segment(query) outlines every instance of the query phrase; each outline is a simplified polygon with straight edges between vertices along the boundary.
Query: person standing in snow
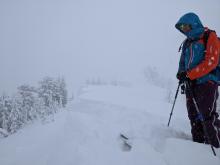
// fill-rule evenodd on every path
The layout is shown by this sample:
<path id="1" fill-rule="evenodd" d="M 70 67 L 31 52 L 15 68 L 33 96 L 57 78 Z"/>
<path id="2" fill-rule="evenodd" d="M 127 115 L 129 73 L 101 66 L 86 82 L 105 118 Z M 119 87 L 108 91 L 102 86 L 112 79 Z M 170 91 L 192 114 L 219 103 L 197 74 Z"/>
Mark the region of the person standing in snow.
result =
<path id="1" fill-rule="evenodd" d="M 203 26 L 198 16 L 194 13 L 187 13 L 181 17 L 175 26 L 177 29 L 187 37 L 182 46 L 182 52 L 179 63 L 179 68 L 176 77 L 182 82 L 189 81 L 191 85 L 190 89 L 193 93 L 198 106 L 200 112 L 204 120 L 204 125 L 206 126 L 211 145 L 217 148 L 220 148 L 220 120 L 218 119 L 219 115 L 216 111 L 216 102 L 219 96 L 218 89 L 218 85 L 217 81 L 219 75 L 216 75 L 216 68 L 219 62 L 220 46 L 218 38 L 215 32 L 211 31 L 207 40 L 207 43 L 204 42 L 204 38 L 205 34 L 209 29 Z M 198 116 L 196 109 L 188 89 L 185 90 L 188 115 L 190 120 L 192 137 L 193 141 L 201 143 L 208 143 L 205 136 L 201 122 L 201 116 Z"/>

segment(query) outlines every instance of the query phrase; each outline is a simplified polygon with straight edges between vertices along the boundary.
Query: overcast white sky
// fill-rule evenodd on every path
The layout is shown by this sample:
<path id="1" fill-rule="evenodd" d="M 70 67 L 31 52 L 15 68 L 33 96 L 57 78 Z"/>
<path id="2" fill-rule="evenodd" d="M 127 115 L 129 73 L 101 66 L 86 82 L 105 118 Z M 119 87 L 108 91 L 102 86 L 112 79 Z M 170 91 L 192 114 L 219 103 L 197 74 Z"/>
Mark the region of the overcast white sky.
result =
<path id="1" fill-rule="evenodd" d="M 179 56 L 177 52 L 179 46 L 184 37 L 174 27 L 179 17 L 188 12 L 194 12 L 199 15 L 204 25 L 216 30 L 220 35 L 220 0 L 152 0 L 45 0 L 0 0 L 0 92 L 13 92 L 17 86 L 25 83 L 34 84 L 40 80 L 45 76 L 64 76 L 70 89 L 73 90 L 87 78 L 98 77 L 109 80 L 112 79 L 134 79 L 139 76 L 144 67 L 149 65 L 157 67 L 162 74 L 167 74 L 168 77 L 175 77 Z"/>

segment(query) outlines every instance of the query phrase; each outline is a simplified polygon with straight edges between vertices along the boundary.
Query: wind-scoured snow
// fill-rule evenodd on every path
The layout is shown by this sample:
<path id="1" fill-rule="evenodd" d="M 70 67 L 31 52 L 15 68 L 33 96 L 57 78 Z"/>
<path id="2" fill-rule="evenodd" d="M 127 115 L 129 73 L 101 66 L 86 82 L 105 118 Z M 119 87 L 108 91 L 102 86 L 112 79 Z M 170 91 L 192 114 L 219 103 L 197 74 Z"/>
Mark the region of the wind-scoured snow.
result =
<path id="1" fill-rule="evenodd" d="M 140 86 L 112 86 L 105 85 L 101 86 L 90 86 L 83 88 L 82 93 L 79 97 L 69 104 L 67 108 L 54 116 L 54 122 L 42 124 L 37 122 L 6 138 L 0 140 L 0 164 L 3 165 L 116 165 L 178 165 L 193 165 L 197 164 L 204 165 L 220 165 L 220 150 L 216 148 L 217 157 L 213 156 L 210 146 L 193 142 L 191 140 L 190 128 L 188 120 L 183 96 L 178 96 L 177 102 L 171 122 L 171 125 L 168 129 L 167 124 L 172 105 L 167 98 L 167 90 L 152 85 Z M 128 143 L 133 147 L 129 150 L 124 150 L 124 142 L 120 137 L 121 132 L 129 138 Z"/>

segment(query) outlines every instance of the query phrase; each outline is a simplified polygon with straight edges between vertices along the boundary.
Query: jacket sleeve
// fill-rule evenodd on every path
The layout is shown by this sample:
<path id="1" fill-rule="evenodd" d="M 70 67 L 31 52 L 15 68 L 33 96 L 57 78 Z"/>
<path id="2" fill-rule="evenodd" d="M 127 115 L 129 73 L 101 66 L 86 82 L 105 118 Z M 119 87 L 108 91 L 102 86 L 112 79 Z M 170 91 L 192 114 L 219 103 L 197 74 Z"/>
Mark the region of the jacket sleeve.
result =
<path id="1" fill-rule="evenodd" d="M 188 77 L 192 80 L 199 78 L 207 74 L 213 70 L 214 69 L 215 69 L 218 64 L 220 52 L 220 46 L 218 38 L 215 32 L 211 32 L 209 36 L 209 38 L 207 42 L 205 57 L 203 61 L 191 70 L 190 69 L 187 73 Z"/>

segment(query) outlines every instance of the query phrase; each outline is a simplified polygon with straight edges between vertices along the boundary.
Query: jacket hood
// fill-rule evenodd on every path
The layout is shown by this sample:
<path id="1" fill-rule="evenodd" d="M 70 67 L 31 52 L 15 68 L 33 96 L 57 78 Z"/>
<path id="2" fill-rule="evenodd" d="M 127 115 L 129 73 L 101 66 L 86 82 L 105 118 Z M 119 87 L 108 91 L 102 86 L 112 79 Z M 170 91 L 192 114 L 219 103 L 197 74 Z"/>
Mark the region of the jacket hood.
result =
<path id="1" fill-rule="evenodd" d="M 194 13 L 186 13 L 188 14 L 183 15 L 176 24 L 175 27 L 179 30 L 185 35 L 188 36 L 186 37 L 192 39 L 199 38 L 204 31 L 204 29 L 205 29 L 200 20 L 198 16 Z M 178 27 L 178 24 L 187 24 L 191 25 L 192 29 L 191 31 L 185 33 L 181 31 Z"/>

